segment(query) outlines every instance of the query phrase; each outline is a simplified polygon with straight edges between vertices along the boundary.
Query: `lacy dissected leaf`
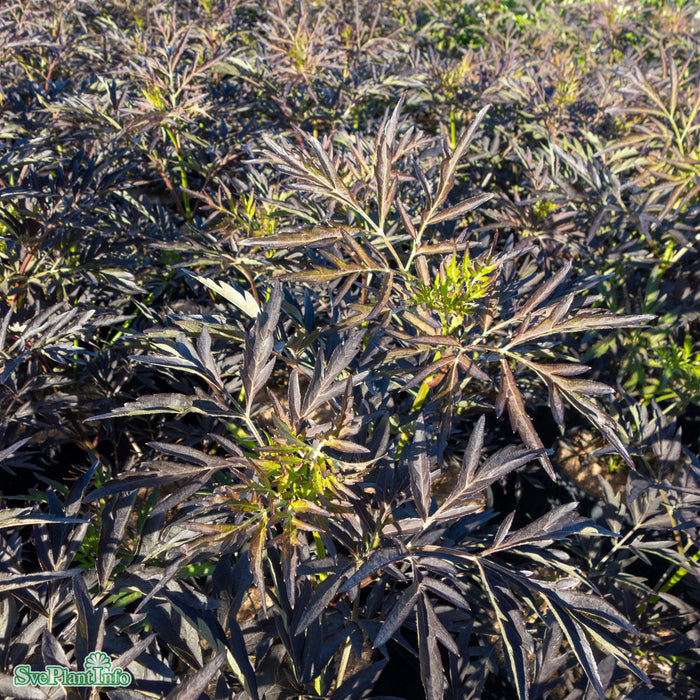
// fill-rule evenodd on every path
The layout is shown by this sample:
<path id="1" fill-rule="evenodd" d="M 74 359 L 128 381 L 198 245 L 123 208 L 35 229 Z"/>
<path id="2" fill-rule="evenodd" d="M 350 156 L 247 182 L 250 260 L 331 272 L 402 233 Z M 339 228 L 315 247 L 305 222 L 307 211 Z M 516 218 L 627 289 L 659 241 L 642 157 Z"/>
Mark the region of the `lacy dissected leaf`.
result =
<path id="1" fill-rule="evenodd" d="M 153 415 L 161 413 L 171 413 L 178 414 L 195 413 L 232 419 L 237 415 L 224 405 L 218 403 L 212 399 L 176 393 L 163 393 L 140 396 L 134 401 L 128 402 L 121 407 L 114 409 L 107 413 L 92 416 L 86 421 L 95 421 L 110 418 L 143 415 Z"/>
<path id="2" fill-rule="evenodd" d="M 160 342 L 155 345 L 171 354 L 167 355 L 133 355 L 130 359 L 145 364 L 171 369 L 175 369 L 195 374 L 199 376 L 212 386 L 219 389 L 223 389 L 223 384 L 211 352 L 211 337 L 206 324 L 202 326 L 196 349 L 184 333 L 178 333 L 173 347 Z"/>
<path id="3" fill-rule="evenodd" d="M 344 580 L 342 573 L 333 577 L 329 577 L 319 584 L 311 600 L 304 608 L 303 613 L 296 622 L 293 629 L 296 635 L 304 630 L 314 621 L 319 619 L 337 593 Z"/>
<path id="4" fill-rule="evenodd" d="M 496 481 L 516 469 L 537 458 L 537 453 L 531 450 L 513 447 L 506 447 L 492 455 L 478 468 L 480 460 L 480 454 L 483 444 L 485 419 L 482 415 L 473 430 L 466 448 L 457 480 L 450 494 L 438 511 L 449 511 L 463 502 L 475 498 Z"/>
<path id="5" fill-rule="evenodd" d="M 121 475 L 111 480 L 104 485 L 90 492 L 86 498 L 86 502 L 92 502 L 117 493 L 126 493 L 144 488 L 153 488 L 179 481 L 189 481 L 202 475 L 214 471 L 214 467 L 210 468 L 199 466 L 185 465 L 173 462 L 158 462 L 158 469 Z"/>
<path id="6" fill-rule="evenodd" d="M 263 611 L 267 609 L 265 583 L 263 573 L 263 557 L 265 549 L 267 526 L 267 519 L 263 518 L 256 527 L 251 538 L 248 552 L 250 564 L 250 570 L 261 600 Z"/>
<path id="7" fill-rule="evenodd" d="M 368 271 L 385 272 L 384 268 L 376 267 L 369 271 L 364 265 L 360 265 L 353 263 L 340 263 L 336 269 L 331 268 L 319 267 L 313 269 L 290 273 L 285 273 L 278 276 L 278 279 L 285 281 L 295 281 L 317 283 L 330 282 L 340 278 L 346 277 L 350 278 L 354 281 L 360 273 Z"/>
<path id="8" fill-rule="evenodd" d="M 319 351 L 312 376 L 302 401 L 299 416 L 303 417 L 307 416 L 328 400 L 342 393 L 346 388 L 346 382 L 342 380 L 336 381 L 340 374 L 346 371 L 351 361 L 356 355 L 365 333 L 360 330 L 351 334 L 336 346 L 326 364 L 322 347 Z M 362 377 L 356 375 L 352 381 L 358 381 Z"/>
<path id="9" fill-rule="evenodd" d="M 530 674 L 530 665 L 528 657 L 534 650 L 533 640 L 526 627 L 525 620 L 518 601 L 508 586 L 503 583 L 495 572 L 490 570 L 479 562 L 479 570 L 486 591 L 497 618 L 506 657 L 520 700 L 526 700 L 530 697 L 529 690 L 531 681 Z"/>
<path id="10" fill-rule="evenodd" d="M 367 560 L 362 563 L 359 567 L 342 585 L 339 590 L 339 593 L 344 593 L 356 586 L 366 579 L 372 576 L 378 571 L 400 560 L 406 558 L 407 552 L 402 549 L 392 547 L 388 547 L 383 549 L 372 552 Z"/>
<path id="11" fill-rule="evenodd" d="M 87 655 L 92 652 L 101 651 L 105 634 L 105 625 L 107 610 L 101 606 L 95 607 L 86 584 L 82 576 L 77 575 L 73 577 L 73 592 L 77 613 L 75 647 L 75 657 L 82 668 Z"/>
<path id="12" fill-rule="evenodd" d="M 88 522 L 83 519 L 62 517 L 49 514 L 44 514 L 33 511 L 33 509 L 28 507 L 24 508 L 7 508 L 0 512 L 0 529 L 15 527 L 22 527 L 28 525 L 48 523 L 78 524 Z"/>
<path id="13" fill-rule="evenodd" d="M 205 286 L 218 294 L 242 311 L 248 316 L 252 318 L 256 318 L 260 311 L 260 306 L 252 295 L 246 291 L 241 292 L 232 285 L 222 281 L 217 281 L 197 275 L 188 270 L 184 270 L 185 273 Z"/>
<path id="14" fill-rule="evenodd" d="M 537 452 L 538 459 L 552 480 L 556 480 L 554 470 L 541 439 L 527 413 L 522 395 L 516 384 L 515 379 L 506 359 L 501 359 L 501 385 L 497 405 L 501 407 L 507 406 L 511 426 L 520 436 L 527 447 Z"/>
<path id="15" fill-rule="evenodd" d="M 53 571 L 38 573 L 22 574 L 4 573 L 0 572 L 0 593 L 8 591 L 21 590 L 39 584 L 61 579 L 70 578 L 80 573 L 80 569 L 70 569 L 62 571 Z"/>
<path id="16" fill-rule="evenodd" d="M 598 648 L 613 657 L 619 665 L 625 668 L 645 683 L 649 683 L 649 678 L 630 658 L 629 652 L 625 645 L 610 632 L 611 628 L 616 631 L 621 629 L 633 635 L 639 634 L 629 621 L 606 601 L 595 593 L 574 590 L 572 584 L 576 585 L 578 581 L 561 580 L 554 583 L 531 579 L 530 586 L 536 591 L 544 596 L 554 615 L 559 620 L 564 616 L 568 616 L 573 624 L 563 627 L 565 634 L 577 635 L 583 630 L 583 639 L 587 642 L 586 635 L 591 637 Z M 586 654 L 585 644 L 582 642 L 575 654 Z M 600 690 L 589 676 L 594 689 L 598 692 Z M 579 658 L 585 670 L 586 664 Z M 599 620 L 606 622 L 605 627 Z"/>
<path id="17" fill-rule="evenodd" d="M 421 225 L 435 221 L 435 217 L 440 206 L 444 203 L 454 186 L 456 173 L 459 163 L 473 140 L 479 126 L 489 109 L 488 105 L 480 110 L 469 126 L 460 136 L 451 154 L 443 160 L 440 166 L 440 178 L 435 198 L 429 197 L 429 189 L 426 183 L 423 187 L 428 195 L 425 208 L 421 217 Z M 491 197 L 487 194 L 483 200 L 478 197 L 473 200 L 466 200 L 470 203 L 476 200 L 472 208 Z M 416 169 L 421 177 L 420 170 Z"/>
<path id="18" fill-rule="evenodd" d="M 618 315 L 605 310 L 597 310 L 579 311 L 571 318 L 563 320 L 574 298 L 570 295 L 563 300 L 549 309 L 549 314 L 541 322 L 534 325 L 530 325 L 520 332 L 509 344 L 510 348 L 537 340 L 552 335 L 562 333 L 574 333 L 590 331 L 597 331 L 617 328 L 636 327 L 643 326 L 654 320 L 655 316 L 646 314 L 628 315 Z"/>
<path id="19" fill-rule="evenodd" d="M 429 600 L 425 595 L 421 594 L 418 598 L 416 611 L 420 672 L 427 700 L 441 700 L 444 696 L 444 688 L 445 682 L 441 656 L 438 646 L 438 638 L 454 653 L 458 653 L 455 643 L 438 618 Z"/>
<path id="20" fill-rule="evenodd" d="M 301 151 L 293 147 L 284 138 L 277 143 L 265 135 L 263 138 L 269 150 L 265 152 L 266 159 L 281 172 L 292 177 L 296 188 L 300 190 L 325 196 L 331 198 L 352 209 L 356 209 L 357 205 L 352 195 L 343 181 L 339 176 L 331 158 L 322 145 L 316 138 L 299 130 L 299 135 L 310 147 L 316 157 L 314 158 L 306 151 Z"/>
<path id="21" fill-rule="evenodd" d="M 275 248 L 320 247 L 342 240 L 344 231 L 350 234 L 356 233 L 362 230 L 355 227 L 339 227 L 318 225 L 310 228 L 301 228 L 293 231 L 285 232 L 261 238 L 246 239 L 241 241 L 241 245 L 251 246 L 255 245 L 265 248 Z"/>
<path id="22" fill-rule="evenodd" d="M 533 293 L 526 303 L 518 310 L 517 315 L 524 317 L 534 310 L 551 296 L 566 278 L 571 270 L 573 264 L 567 260 L 562 267 Z M 570 300 L 567 305 L 570 305 Z"/>
<path id="23" fill-rule="evenodd" d="M 104 590 L 117 560 L 117 551 L 123 542 L 127 526 L 136 497 L 136 492 L 119 495 L 116 499 L 111 501 L 103 508 L 96 563 L 96 568 L 100 585 Z"/>
<path id="24" fill-rule="evenodd" d="M 424 418 L 421 413 L 416 422 L 416 429 L 410 455 L 408 459 L 408 465 L 410 477 L 411 490 L 416 507 L 421 518 L 426 521 L 429 515 L 431 495 L 430 464 L 428 438 Z"/>
<path id="25" fill-rule="evenodd" d="M 404 591 L 388 613 L 383 622 L 380 630 L 374 640 L 374 647 L 380 647 L 386 644 L 400 628 L 413 609 L 420 594 L 419 586 L 415 581 L 409 588 Z"/>
<path id="26" fill-rule="evenodd" d="M 283 292 L 280 284 L 274 284 L 269 299 L 258 316 L 252 328 L 246 335 L 242 379 L 246 395 L 246 410 L 250 412 L 255 396 L 268 380 L 275 365 L 275 358 L 270 359 L 274 344 L 274 333 L 278 323 L 281 309 Z"/>
<path id="27" fill-rule="evenodd" d="M 559 426 L 564 424 L 564 398 L 594 425 L 614 447 L 630 466 L 632 466 L 631 458 L 618 433 L 619 429 L 615 422 L 591 396 L 602 396 L 614 393 L 614 388 L 597 381 L 573 378 L 589 370 L 588 366 L 576 364 L 552 363 L 548 364 L 532 362 L 528 360 L 524 363 L 545 381 L 548 389 L 552 414 Z"/>
<path id="28" fill-rule="evenodd" d="M 578 503 L 574 502 L 555 507 L 547 513 L 524 527 L 509 534 L 506 534 L 507 529 L 499 532 L 493 545 L 484 551 L 486 555 L 509 549 L 531 545 L 546 546 L 557 540 L 566 538 L 592 525 L 591 521 L 578 515 L 577 511 Z"/>
<path id="29" fill-rule="evenodd" d="M 430 217 L 427 223 L 431 224 L 435 224 L 455 219 L 476 208 L 493 197 L 492 193 L 483 193 L 462 201 L 455 205 L 442 210 Z"/>
<path id="30" fill-rule="evenodd" d="M 584 395 L 571 392 L 561 391 L 575 408 L 585 416 L 594 425 L 598 428 L 602 434 L 622 457 L 630 468 L 634 468 L 634 464 L 627 448 L 622 441 L 618 434 L 618 427 L 614 420 L 606 413 L 601 408 L 595 401 Z"/>
<path id="31" fill-rule="evenodd" d="M 605 688 L 603 687 L 597 663 L 590 644 L 581 625 L 574 619 L 565 613 L 558 610 L 552 605 L 552 611 L 563 631 L 571 647 L 599 699 L 604 700 L 605 696 Z"/>

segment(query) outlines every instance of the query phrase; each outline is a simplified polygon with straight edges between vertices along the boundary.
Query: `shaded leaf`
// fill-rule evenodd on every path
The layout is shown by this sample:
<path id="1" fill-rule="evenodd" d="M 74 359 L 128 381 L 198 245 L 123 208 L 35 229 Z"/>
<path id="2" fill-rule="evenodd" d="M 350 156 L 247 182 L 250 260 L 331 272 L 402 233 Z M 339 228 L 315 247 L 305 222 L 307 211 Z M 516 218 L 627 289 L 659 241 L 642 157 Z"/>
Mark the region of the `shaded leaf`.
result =
<path id="1" fill-rule="evenodd" d="M 442 633 L 451 639 L 449 635 L 437 618 L 428 599 L 423 595 L 419 595 L 416 612 L 419 654 L 421 677 L 427 700 L 443 700 L 444 676 L 441 658 L 437 643 L 438 634 Z M 452 645 L 456 652 L 456 646 L 453 640 Z"/>
<path id="2" fill-rule="evenodd" d="M 415 581 L 408 589 L 403 592 L 390 611 L 383 622 L 380 630 L 374 640 L 374 647 L 380 647 L 387 643 L 398 630 L 411 612 L 420 593 L 418 585 Z"/>
<path id="3" fill-rule="evenodd" d="M 198 700 L 201 694 L 208 686 L 211 680 L 216 676 L 226 659 L 226 652 L 222 651 L 190 678 L 180 684 L 166 696 L 166 700 Z"/>

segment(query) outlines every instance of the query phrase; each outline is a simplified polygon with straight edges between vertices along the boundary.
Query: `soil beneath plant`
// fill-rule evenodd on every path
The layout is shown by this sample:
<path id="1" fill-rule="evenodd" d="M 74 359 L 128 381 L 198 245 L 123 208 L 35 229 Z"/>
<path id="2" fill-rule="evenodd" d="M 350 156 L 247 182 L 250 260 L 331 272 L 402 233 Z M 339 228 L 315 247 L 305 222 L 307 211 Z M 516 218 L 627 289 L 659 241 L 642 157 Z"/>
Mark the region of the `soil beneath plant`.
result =
<path id="1" fill-rule="evenodd" d="M 595 450 L 601 449 L 607 445 L 606 440 L 589 429 L 584 428 L 570 432 L 566 437 L 559 440 L 555 452 L 555 459 L 558 467 L 568 480 L 590 496 L 598 500 L 602 499 L 604 494 L 601 480 L 607 481 L 616 493 L 625 491 L 628 468 L 624 464 L 611 470 L 609 457 L 594 455 Z"/>

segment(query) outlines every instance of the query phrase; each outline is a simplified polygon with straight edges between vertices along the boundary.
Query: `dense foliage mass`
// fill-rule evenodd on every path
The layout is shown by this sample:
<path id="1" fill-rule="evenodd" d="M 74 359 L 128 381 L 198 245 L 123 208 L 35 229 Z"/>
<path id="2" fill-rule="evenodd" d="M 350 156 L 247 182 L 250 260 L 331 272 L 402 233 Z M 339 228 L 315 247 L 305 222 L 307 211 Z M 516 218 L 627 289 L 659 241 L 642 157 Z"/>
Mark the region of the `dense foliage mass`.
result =
<path id="1" fill-rule="evenodd" d="M 658 1 L 282 0 L 266 3 L 243 0 L 20 0 L 0 8 L 0 471 L 0 696 L 11 698 L 65 697 L 64 689 L 12 685 L 17 665 L 82 667 L 88 653 L 99 650 L 134 676 L 129 688 L 70 689 L 69 697 L 140 698 L 511 698 L 692 698 L 700 694 L 694 670 L 700 648 L 698 405 L 700 401 L 700 10 L 697 4 Z"/>

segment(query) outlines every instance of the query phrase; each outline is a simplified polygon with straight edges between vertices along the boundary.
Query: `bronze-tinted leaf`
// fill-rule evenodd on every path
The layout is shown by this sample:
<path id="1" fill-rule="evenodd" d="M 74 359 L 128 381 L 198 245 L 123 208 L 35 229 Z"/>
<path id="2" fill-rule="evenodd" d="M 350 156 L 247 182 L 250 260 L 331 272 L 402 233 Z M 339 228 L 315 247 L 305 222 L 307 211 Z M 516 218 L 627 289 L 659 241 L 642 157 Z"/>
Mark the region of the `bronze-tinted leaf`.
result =
<path id="1" fill-rule="evenodd" d="M 281 233 L 265 237 L 244 239 L 240 244 L 246 246 L 258 246 L 264 248 L 273 248 L 277 249 L 327 245 L 342 240 L 344 231 L 353 232 L 359 231 L 361 229 L 346 229 L 339 227 L 318 225 L 308 228 L 303 228 L 288 232 Z"/>
<path id="2" fill-rule="evenodd" d="M 354 265 L 348 264 L 339 269 L 319 268 L 312 270 L 281 274 L 276 279 L 287 281 L 306 281 L 316 283 L 327 282 L 351 275 L 356 275 L 359 273 L 368 271 L 367 268 L 361 265 Z M 383 271 L 380 268 L 372 271 Z"/>
<path id="3" fill-rule="evenodd" d="M 544 446 L 526 411 L 523 399 L 507 361 L 506 359 L 501 359 L 502 393 L 507 403 L 510 421 L 513 430 L 517 431 L 526 446 L 536 451 L 540 462 L 552 479 L 556 481 L 556 477 L 550 460 L 546 453 Z"/>
<path id="4" fill-rule="evenodd" d="M 420 593 L 418 585 L 415 583 L 405 590 L 389 612 L 384 621 L 379 632 L 374 639 L 374 646 L 378 648 L 386 644 L 399 629 L 413 609 L 416 601 Z"/>
<path id="5" fill-rule="evenodd" d="M 167 695 L 166 700 L 197 700 L 208 686 L 226 660 L 226 652 L 222 651 L 191 677 L 180 684 L 172 691 Z"/>
<path id="6" fill-rule="evenodd" d="M 445 201 L 454 184 L 456 171 L 459 163 L 472 141 L 480 124 L 489 109 L 489 105 L 485 105 L 477 114 L 468 127 L 460 136 L 451 155 L 442 162 L 440 168 L 440 179 L 435 200 L 431 203 L 430 212 L 426 212 L 426 219 L 432 218 L 431 214 Z"/>
<path id="7" fill-rule="evenodd" d="M 242 379 L 246 395 L 246 407 L 249 413 L 256 394 L 266 384 L 274 368 L 275 358 L 269 359 L 273 349 L 274 339 L 274 334 L 280 315 L 282 299 L 282 288 L 277 282 L 273 287 L 268 301 L 261 312 L 257 317 L 252 329 L 246 334 Z"/>
<path id="8" fill-rule="evenodd" d="M 419 653 L 419 661 L 422 679 L 426 700 L 444 700 L 444 676 L 441 657 L 437 642 L 438 635 L 441 633 L 452 641 L 452 646 L 456 648 L 455 644 L 436 616 L 426 595 L 422 594 L 418 597 L 416 613 Z"/>
<path id="9" fill-rule="evenodd" d="M 488 193 L 484 193 L 462 201 L 458 204 L 443 210 L 435 213 L 429 218 L 427 223 L 431 224 L 435 224 L 454 219 L 474 209 L 492 198 L 494 194 Z"/>
<path id="10" fill-rule="evenodd" d="M 430 465 L 425 421 L 422 414 L 417 418 L 416 429 L 408 460 L 411 489 L 413 499 L 419 514 L 424 521 L 428 518 L 430 508 L 431 494 Z"/>
<path id="11" fill-rule="evenodd" d="M 259 594 L 263 611 L 266 612 L 267 608 L 265 584 L 263 572 L 263 555 L 265 546 L 267 527 L 267 520 L 264 516 L 256 527 L 250 540 L 249 551 L 250 570 Z"/>
<path id="12" fill-rule="evenodd" d="M 525 620 L 517 599 L 496 573 L 489 568 L 485 563 L 479 562 L 479 569 L 486 592 L 493 607 L 504 645 L 505 656 L 520 700 L 527 700 L 530 696 L 530 665 L 528 655 L 533 649 L 533 642 L 525 624 Z"/>
<path id="13" fill-rule="evenodd" d="M 564 280 L 570 272 L 572 265 L 571 261 L 566 261 L 564 265 L 531 296 L 523 307 L 518 312 L 518 316 L 524 316 L 535 309 L 540 304 L 552 295 L 556 289 Z"/>
<path id="14" fill-rule="evenodd" d="M 457 482 L 448 500 L 450 500 L 466 488 L 472 481 L 481 456 L 481 450 L 483 446 L 485 420 L 485 416 L 481 415 L 472 430 L 463 457 Z"/>

